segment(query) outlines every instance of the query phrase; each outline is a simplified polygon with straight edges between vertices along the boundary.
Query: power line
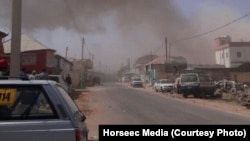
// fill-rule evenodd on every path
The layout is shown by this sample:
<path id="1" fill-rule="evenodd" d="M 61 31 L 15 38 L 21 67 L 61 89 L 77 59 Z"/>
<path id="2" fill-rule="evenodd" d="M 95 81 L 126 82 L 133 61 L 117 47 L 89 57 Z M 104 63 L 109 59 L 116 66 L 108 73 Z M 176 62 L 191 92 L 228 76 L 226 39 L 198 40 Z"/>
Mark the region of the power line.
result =
<path id="1" fill-rule="evenodd" d="M 242 19 L 250 15 L 250 13 L 248 13 L 240 17 L 225 24 L 221 26 L 215 28 L 206 32 L 194 35 L 189 37 L 174 41 L 175 42 L 180 42 L 192 39 L 197 38 L 201 36 L 203 36 L 210 33 L 217 31 L 234 23 L 237 22 Z"/>
<path id="2" fill-rule="evenodd" d="M 241 20 L 242 19 L 243 19 L 250 15 L 250 13 L 248 13 L 240 17 L 225 24 L 221 26 L 215 28 L 206 32 L 202 33 L 196 34 L 192 36 L 177 40 L 176 40 L 171 43 L 181 42 L 189 40 L 203 36 L 208 34 L 219 30 L 228 26 Z M 156 49 L 155 53 L 156 53 L 163 47 L 160 47 Z"/>

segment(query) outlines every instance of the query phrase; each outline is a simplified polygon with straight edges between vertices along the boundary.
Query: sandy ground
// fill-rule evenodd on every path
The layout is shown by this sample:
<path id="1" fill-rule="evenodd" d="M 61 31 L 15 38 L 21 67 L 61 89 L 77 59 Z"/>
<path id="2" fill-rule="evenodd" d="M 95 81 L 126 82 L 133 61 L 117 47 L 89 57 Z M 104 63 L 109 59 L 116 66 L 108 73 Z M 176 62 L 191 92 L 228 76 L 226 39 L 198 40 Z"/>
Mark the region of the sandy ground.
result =
<path id="1" fill-rule="evenodd" d="M 218 110 L 226 111 L 228 112 L 237 114 L 250 117 L 250 109 L 249 107 L 240 105 L 235 102 L 231 102 L 220 99 L 203 99 L 188 97 L 190 98 L 183 98 L 181 95 L 177 94 L 164 93 L 156 92 L 151 88 L 153 87 L 146 87 L 141 89 L 143 91 L 147 91 L 153 93 L 151 94 L 156 94 L 163 95 L 176 100 L 179 100 L 192 103 L 197 104 L 201 106 L 204 106 L 217 109 Z M 87 92 L 82 92 L 79 97 L 79 99 L 75 100 L 80 109 L 87 117 L 87 121 L 86 121 L 88 125 L 91 130 L 89 136 L 90 140 L 97 140 L 98 132 L 98 123 L 96 123 L 96 121 L 101 120 L 96 111 L 96 107 L 101 106 L 96 103 L 92 102 L 93 96 L 90 91 L 85 91 Z M 130 86 L 126 85 L 124 85 L 128 87 Z"/>

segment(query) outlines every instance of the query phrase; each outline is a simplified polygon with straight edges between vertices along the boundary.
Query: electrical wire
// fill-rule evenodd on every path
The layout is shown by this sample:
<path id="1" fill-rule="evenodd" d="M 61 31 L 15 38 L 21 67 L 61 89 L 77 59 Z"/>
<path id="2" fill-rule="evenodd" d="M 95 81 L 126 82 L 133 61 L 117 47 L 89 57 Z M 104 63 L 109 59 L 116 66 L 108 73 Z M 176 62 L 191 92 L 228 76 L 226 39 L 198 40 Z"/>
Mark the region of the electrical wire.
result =
<path id="1" fill-rule="evenodd" d="M 174 44 L 176 42 L 180 42 L 196 38 L 206 35 L 213 32 L 217 31 L 230 25 L 237 22 L 246 17 L 250 15 L 250 13 L 248 13 L 240 17 L 225 24 L 221 26 L 215 28 L 206 32 L 198 34 L 188 37 L 178 40 L 174 41 Z"/>
<path id="2" fill-rule="evenodd" d="M 225 24 L 221 26 L 215 28 L 206 32 L 202 33 L 196 34 L 192 36 L 177 40 L 176 40 L 171 43 L 178 43 L 189 40 L 197 38 L 211 33 L 219 30 L 228 26 L 241 20 L 249 16 L 250 14 L 250 13 L 248 13 L 244 15 Z M 156 53 L 163 47 L 160 47 L 156 49 L 155 53 Z"/>

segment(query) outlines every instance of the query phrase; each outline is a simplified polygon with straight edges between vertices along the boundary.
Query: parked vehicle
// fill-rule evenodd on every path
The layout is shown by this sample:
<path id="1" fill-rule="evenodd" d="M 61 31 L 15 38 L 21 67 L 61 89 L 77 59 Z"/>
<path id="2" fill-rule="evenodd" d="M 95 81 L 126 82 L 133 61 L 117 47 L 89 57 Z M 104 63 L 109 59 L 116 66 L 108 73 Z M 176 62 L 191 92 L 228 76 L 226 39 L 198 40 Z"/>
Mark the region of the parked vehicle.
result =
<path id="1" fill-rule="evenodd" d="M 70 91 L 65 81 L 61 75 L 49 75 L 49 80 L 51 80 L 56 82 L 60 84 L 70 93 L 72 90 Z"/>
<path id="2" fill-rule="evenodd" d="M 173 92 L 179 94 L 180 92 L 180 77 L 177 77 L 175 80 L 174 84 L 173 85 Z"/>
<path id="3" fill-rule="evenodd" d="M 131 82 L 130 83 L 131 86 L 134 87 L 144 87 L 143 82 L 141 79 L 142 78 L 132 78 Z"/>
<path id="4" fill-rule="evenodd" d="M 25 140 L 26 141 L 63 141 L 87 141 L 89 131 L 85 121 L 86 119 L 85 115 L 83 114 L 74 102 L 69 96 L 67 92 L 62 85 L 54 81 L 46 80 L 15 80 L 0 80 L 0 136 L 2 140 L 7 141 Z"/>
<path id="5" fill-rule="evenodd" d="M 172 81 L 168 79 L 159 79 L 159 81 L 158 79 L 154 85 L 154 88 L 156 92 L 172 92 L 173 91 L 173 87 L 174 85 L 173 81 Z"/>
<path id="6" fill-rule="evenodd" d="M 230 80 L 221 80 L 216 82 L 215 81 L 215 85 L 216 89 L 220 89 L 224 92 L 229 93 L 229 92 L 233 93 L 237 93 L 237 91 L 244 91 L 244 84 L 242 83 L 238 83 L 234 81 Z"/>
<path id="7" fill-rule="evenodd" d="M 214 96 L 215 88 L 215 84 L 211 77 L 203 73 L 184 73 L 180 75 L 180 92 L 185 98 L 189 96 L 187 95 L 193 95 L 194 97 L 198 97 L 203 98 L 206 96 Z"/>

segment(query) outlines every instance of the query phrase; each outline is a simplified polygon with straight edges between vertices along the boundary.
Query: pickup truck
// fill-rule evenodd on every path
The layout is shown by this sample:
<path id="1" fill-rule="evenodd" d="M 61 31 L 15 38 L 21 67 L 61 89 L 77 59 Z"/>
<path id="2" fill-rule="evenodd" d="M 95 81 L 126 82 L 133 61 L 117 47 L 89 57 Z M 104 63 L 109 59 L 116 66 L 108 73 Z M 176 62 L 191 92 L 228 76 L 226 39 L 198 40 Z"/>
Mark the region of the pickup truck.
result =
<path id="1" fill-rule="evenodd" d="M 88 133 L 89 131 L 86 123 L 86 119 L 85 115 L 81 112 L 75 103 L 70 97 L 64 87 L 54 81 L 46 80 L 16 80 L 13 79 L 9 80 L 0 80 L 0 136 L 1 140 L 6 141 L 15 141 L 19 140 L 24 141 L 88 141 Z"/>
<path id="2" fill-rule="evenodd" d="M 180 75 L 179 80 L 179 88 L 178 88 L 180 93 L 184 95 L 182 96 L 186 98 L 190 95 L 194 95 L 192 96 L 199 98 L 204 98 L 207 96 L 214 97 L 215 91 L 215 84 L 211 77 L 206 74 L 202 73 L 184 73 Z"/>

